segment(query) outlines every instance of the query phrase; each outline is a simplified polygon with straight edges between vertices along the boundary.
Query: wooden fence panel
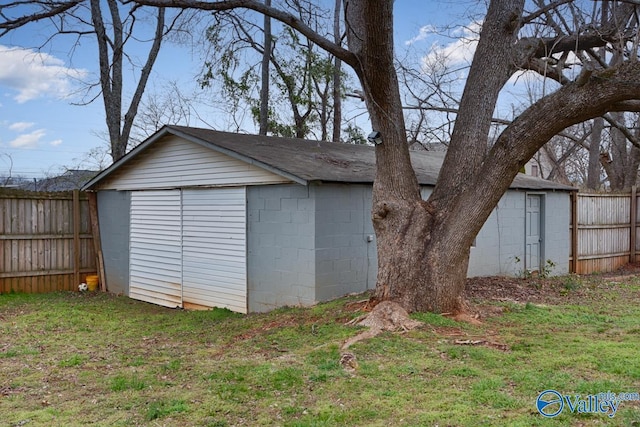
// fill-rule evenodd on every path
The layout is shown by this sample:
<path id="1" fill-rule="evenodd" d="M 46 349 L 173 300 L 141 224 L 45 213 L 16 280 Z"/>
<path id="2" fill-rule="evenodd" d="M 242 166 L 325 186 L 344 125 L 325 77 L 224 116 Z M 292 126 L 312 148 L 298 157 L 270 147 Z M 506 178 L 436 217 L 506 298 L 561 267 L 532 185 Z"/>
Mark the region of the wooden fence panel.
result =
<path id="1" fill-rule="evenodd" d="M 87 274 L 96 274 L 96 259 L 89 216 L 87 196 L 78 192 L 52 193 L 38 193 L 3 190 L 0 194 L 0 293 L 15 292 L 40 293 L 62 290 L 76 290 L 80 281 L 84 281 Z"/>
<path id="2" fill-rule="evenodd" d="M 572 234 L 572 272 L 583 274 L 612 271 L 630 262 L 636 262 L 636 254 L 640 249 L 640 244 L 637 240 L 637 200 L 632 203 L 632 199 L 637 199 L 635 188 L 631 194 L 578 194 L 572 204 L 573 214 L 572 228 L 577 222 L 577 231 Z"/>
<path id="3" fill-rule="evenodd" d="M 73 193 L 41 193 L 13 192 L 0 189 L 0 293 L 16 292 L 41 293 L 62 290 L 76 290 L 79 282 L 85 280 L 86 274 L 96 274 L 96 246 L 94 242 L 87 196 L 76 192 L 78 200 L 74 203 Z M 640 262 L 640 227 L 637 209 L 639 200 L 635 190 L 630 194 L 578 194 L 572 197 L 571 234 L 571 271 L 580 274 L 612 271 L 630 262 Z M 74 216 L 74 204 L 79 208 Z"/>

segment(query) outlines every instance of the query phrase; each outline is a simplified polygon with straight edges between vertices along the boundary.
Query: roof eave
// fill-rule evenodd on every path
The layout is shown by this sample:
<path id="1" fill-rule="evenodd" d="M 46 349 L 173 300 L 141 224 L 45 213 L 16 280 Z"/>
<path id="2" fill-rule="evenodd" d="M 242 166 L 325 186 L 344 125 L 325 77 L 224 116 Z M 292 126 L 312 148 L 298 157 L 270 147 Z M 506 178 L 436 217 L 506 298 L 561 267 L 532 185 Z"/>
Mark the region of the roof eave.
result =
<path id="1" fill-rule="evenodd" d="M 94 186 L 99 182 L 106 178 L 123 165 L 127 163 L 141 151 L 158 140 L 171 133 L 168 128 L 168 126 L 163 126 L 162 128 L 139 145 L 135 147 L 128 153 L 120 159 L 112 164 L 81 187 L 81 191 L 92 191 Z"/>
<path id="2" fill-rule="evenodd" d="M 227 149 L 180 131 L 170 126 L 163 126 L 162 128 L 128 153 L 123 157 L 108 167 L 82 186 L 80 190 L 87 191 L 94 191 L 93 187 L 98 183 L 109 176 L 115 171 L 135 157 L 139 152 L 143 151 L 149 146 L 168 135 L 174 135 L 192 142 L 242 161 L 256 166 L 305 186 L 308 184 L 308 180 L 264 163 L 258 161 L 250 157 L 242 155 L 234 151 Z"/>
<path id="3" fill-rule="evenodd" d="M 215 142 L 209 142 L 174 128 L 168 125 L 171 134 L 178 136 L 189 141 L 200 145 L 206 148 L 211 149 L 220 153 L 244 162 L 261 168 L 275 174 L 291 180 L 302 185 L 308 185 L 309 180 L 303 178 L 255 159 L 226 148 L 216 145 Z"/>

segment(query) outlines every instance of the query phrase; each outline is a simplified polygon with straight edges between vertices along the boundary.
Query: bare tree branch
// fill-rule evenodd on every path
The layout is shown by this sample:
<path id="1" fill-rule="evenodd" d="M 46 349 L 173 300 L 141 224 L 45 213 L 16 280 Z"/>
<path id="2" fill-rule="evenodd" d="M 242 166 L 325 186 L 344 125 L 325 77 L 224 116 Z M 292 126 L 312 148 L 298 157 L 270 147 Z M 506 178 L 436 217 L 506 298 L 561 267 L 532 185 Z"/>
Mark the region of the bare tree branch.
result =
<path id="1" fill-rule="evenodd" d="M 135 118 L 137 114 L 139 104 L 141 100 L 154 64 L 157 58 L 165 32 L 164 24 L 165 22 L 165 8 L 158 8 L 157 15 L 155 37 L 151 48 L 148 54 L 146 62 L 140 73 L 140 75 L 136 90 L 130 102 L 129 108 L 124 117 L 124 121 L 122 127 L 121 141 L 128 141 Z"/>
<path id="2" fill-rule="evenodd" d="M 547 5 L 542 7 L 536 11 L 530 14 L 523 17 L 521 21 L 520 25 L 523 26 L 532 22 L 538 18 L 546 14 L 550 11 L 558 7 L 571 2 L 575 0 L 558 0 L 551 3 Z M 541 2 L 535 2 L 538 4 Z"/>
<path id="3" fill-rule="evenodd" d="M 605 114 L 603 117 L 608 123 L 622 133 L 629 142 L 636 148 L 640 149 L 640 141 L 637 136 L 632 133 L 625 125 L 621 123 L 617 120 L 610 114 Z"/>
<path id="4" fill-rule="evenodd" d="M 261 2 L 256 0 L 237 0 L 215 1 L 211 2 L 194 0 L 124 0 L 124 4 L 133 3 L 150 6 L 180 8 L 185 9 L 187 8 L 211 11 L 225 11 L 240 8 L 250 9 L 271 17 L 295 29 L 314 43 L 331 53 L 355 69 L 359 69 L 359 63 L 353 53 L 330 40 L 324 37 L 304 23 L 300 18 L 274 7 L 268 6 Z"/>
<path id="5" fill-rule="evenodd" d="M 49 1 L 32 1 L 26 0 L 24 1 L 17 1 L 8 3 L 4 5 L 0 5 L 0 17 L 3 19 L 0 22 L 0 38 L 12 30 L 17 29 L 27 24 L 54 17 L 69 11 L 86 0 Z M 17 18 L 9 18 L 6 11 L 13 8 L 37 5 L 42 5 L 42 10 L 31 14 L 20 16 Z"/>

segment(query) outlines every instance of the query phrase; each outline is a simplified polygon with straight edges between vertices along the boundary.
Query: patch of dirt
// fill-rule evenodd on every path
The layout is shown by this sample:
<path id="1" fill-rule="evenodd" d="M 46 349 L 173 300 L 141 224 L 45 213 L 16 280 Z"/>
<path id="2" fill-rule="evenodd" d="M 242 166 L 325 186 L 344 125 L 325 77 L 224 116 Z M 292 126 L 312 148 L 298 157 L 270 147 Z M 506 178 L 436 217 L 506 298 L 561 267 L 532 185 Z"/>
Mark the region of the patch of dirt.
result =
<path id="1" fill-rule="evenodd" d="M 507 308 L 496 303 L 526 304 L 531 303 L 539 305 L 578 304 L 582 301 L 592 301 L 601 297 L 603 292 L 616 287 L 618 292 L 634 292 L 628 297 L 639 298 L 637 290 L 618 285 L 634 278 L 640 276 L 640 263 L 626 266 L 612 273 L 587 275 L 582 276 L 574 275 L 547 278 L 543 277 L 518 278 L 512 277 L 477 277 L 467 279 L 463 297 L 467 305 L 467 311 L 454 315 L 447 316 L 457 321 L 480 325 L 483 319 L 501 315 Z M 354 376 L 358 366 L 356 355 L 347 349 L 355 343 L 373 338 L 383 331 L 404 332 L 425 325 L 411 319 L 403 308 L 395 303 L 385 301 L 378 303 L 372 300 L 369 293 L 368 298 L 346 303 L 344 307 L 346 311 L 354 313 L 361 312 L 366 313 L 345 323 L 369 327 L 341 344 L 341 358 L 340 363 L 347 372 Z M 462 328 L 430 326 L 434 333 L 445 338 L 452 344 L 462 346 L 479 346 L 509 352 L 510 347 L 491 331 L 481 336 L 470 336 Z"/>
<path id="2" fill-rule="evenodd" d="M 0 397 L 4 396 L 5 397 L 9 396 L 13 394 L 18 394 L 23 392 L 26 391 L 26 387 L 15 386 L 0 386 Z"/>
<path id="3" fill-rule="evenodd" d="M 294 317 L 289 317 L 287 318 L 283 316 L 282 319 L 274 320 L 258 326 L 248 330 L 234 337 L 234 341 L 242 341 L 254 338 L 254 337 L 265 334 L 267 332 L 275 329 L 276 330 L 285 327 L 295 326 L 299 324 Z"/>
<path id="4" fill-rule="evenodd" d="M 492 276 L 490 277 L 477 277 L 468 279 L 465 288 L 465 298 L 469 301 L 473 302 L 484 301 L 493 301 L 523 303 L 530 302 L 541 303 L 548 302 L 553 299 L 557 298 L 557 291 L 547 283 L 547 279 L 523 279 L 508 277 L 502 277 Z"/>
<path id="5" fill-rule="evenodd" d="M 487 302 L 507 302 L 519 304 L 534 303 L 532 304 L 548 305 L 565 304 L 569 302 L 579 303 L 581 301 L 597 298 L 600 291 L 608 286 L 640 276 L 640 263 L 627 265 L 613 272 L 601 274 L 583 275 L 574 275 L 546 278 L 541 277 L 521 278 L 492 276 L 488 277 L 476 277 L 467 279 L 465 290 L 465 299 L 472 304 L 472 310 L 479 314 L 481 318 L 497 316 L 502 313 L 503 307 L 492 305 L 486 305 Z"/>
<path id="6" fill-rule="evenodd" d="M 631 263 L 617 269 L 616 271 L 608 273 L 604 273 L 599 275 L 607 280 L 611 280 L 617 277 L 621 277 L 628 278 L 631 276 L 635 276 L 640 275 L 640 263 Z"/>

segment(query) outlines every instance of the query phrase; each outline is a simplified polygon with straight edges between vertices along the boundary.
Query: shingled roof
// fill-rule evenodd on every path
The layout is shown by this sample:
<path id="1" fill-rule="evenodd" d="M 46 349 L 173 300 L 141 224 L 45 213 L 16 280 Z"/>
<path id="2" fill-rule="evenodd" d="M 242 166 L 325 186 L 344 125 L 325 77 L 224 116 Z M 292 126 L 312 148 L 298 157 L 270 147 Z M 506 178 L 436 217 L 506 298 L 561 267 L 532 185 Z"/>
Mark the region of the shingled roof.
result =
<path id="1" fill-rule="evenodd" d="M 141 152 L 147 150 L 157 141 L 168 135 L 174 135 L 230 156 L 264 168 L 303 184 L 313 181 L 353 183 L 372 183 L 375 175 L 375 151 L 372 146 L 326 142 L 223 132 L 207 129 L 178 126 L 165 126 L 152 136 L 86 184 L 82 189 L 90 189 L 97 183 Z M 411 151 L 411 160 L 420 184 L 434 186 L 445 156 L 444 152 L 424 151 Z M 514 189 L 575 191 L 575 188 L 518 173 L 511 186 Z"/>

